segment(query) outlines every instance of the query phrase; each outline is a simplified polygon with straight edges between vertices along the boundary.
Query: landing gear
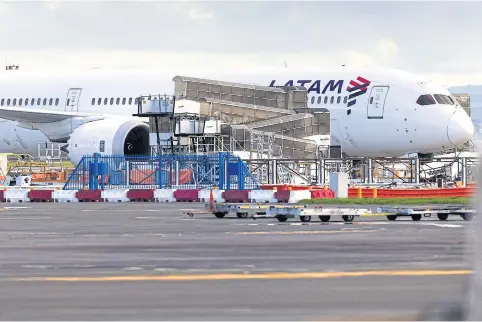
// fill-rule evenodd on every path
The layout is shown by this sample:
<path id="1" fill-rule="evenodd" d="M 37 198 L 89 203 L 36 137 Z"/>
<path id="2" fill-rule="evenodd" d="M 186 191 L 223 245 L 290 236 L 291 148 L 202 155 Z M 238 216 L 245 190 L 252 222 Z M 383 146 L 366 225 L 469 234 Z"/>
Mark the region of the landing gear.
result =
<path id="1" fill-rule="evenodd" d="M 395 221 L 397 219 L 397 215 L 387 215 L 387 219 L 390 221 Z"/>

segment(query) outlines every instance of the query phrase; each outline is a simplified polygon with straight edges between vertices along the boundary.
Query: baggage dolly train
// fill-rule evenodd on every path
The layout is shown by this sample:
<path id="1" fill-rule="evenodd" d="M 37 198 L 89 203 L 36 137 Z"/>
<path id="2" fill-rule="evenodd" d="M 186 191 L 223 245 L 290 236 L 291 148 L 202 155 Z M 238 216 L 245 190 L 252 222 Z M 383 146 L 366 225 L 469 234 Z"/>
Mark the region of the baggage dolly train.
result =
<path id="1" fill-rule="evenodd" d="M 218 218 L 223 218 L 229 214 L 234 214 L 239 218 L 276 218 L 279 222 L 284 222 L 291 218 L 298 218 L 303 222 L 310 222 L 313 217 L 317 217 L 323 222 L 328 222 L 333 217 L 340 217 L 346 222 L 352 222 L 356 217 L 365 216 L 386 216 L 388 220 L 394 221 L 399 217 L 409 216 L 414 221 L 420 221 L 423 217 L 428 218 L 436 214 L 439 220 L 447 220 L 450 215 L 456 215 L 467 221 L 472 219 L 476 211 L 463 205 L 440 205 L 418 206 L 414 207 L 408 206 L 399 206 L 377 207 L 375 211 L 365 208 L 361 208 L 346 206 L 336 206 L 328 207 L 312 205 L 284 204 L 266 204 L 224 203 L 209 203 L 205 205 L 206 211 L 202 212 L 190 211 L 186 213 L 192 217 L 195 213 L 213 214 Z"/>

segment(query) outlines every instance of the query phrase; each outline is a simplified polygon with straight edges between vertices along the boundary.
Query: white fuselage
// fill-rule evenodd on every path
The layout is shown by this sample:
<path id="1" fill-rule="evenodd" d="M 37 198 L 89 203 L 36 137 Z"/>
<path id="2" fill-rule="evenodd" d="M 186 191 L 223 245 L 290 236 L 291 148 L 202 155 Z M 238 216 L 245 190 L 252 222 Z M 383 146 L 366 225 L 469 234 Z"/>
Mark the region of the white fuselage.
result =
<path id="1" fill-rule="evenodd" d="M 308 107 L 329 109 L 331 122 L 331 145 L 342 145 L 344 153 L 354 156 L 399 156 L 414 152 L 425 153 L 436 152 L 461 145 L 471 139 L 474 131 L 471 120 L 460 106 L 449 101 L 422 106 L 416 102 L 420 96 L 438 94 L 449 96 L 448 90 L 423 79 L 414 74 L 395 70 L 385 70 L 366 68 L 350 68 L 344 67 L 322 71 L 301 71 L 288 69 L 260 71 L 224 71 L 220 72 L 198 71 L 181 75 L 265 86 L 303 85 L 309 90 Z M 180 75 L 167 71 L 160 72 L 138 71 L 113 71 L 93 70 L 82 73 L 51 74 L 47 73 L 25 73 L 18 71 L 9 71 L 0 76 L 0 108 L 8 110 L 25 109 L 31 110 L 80 113 L 86 115 L 122 116 L 128 118 L 137 112 L 136 96 L 154 94 L 174 94 L 173 76 Z M 53 138 L 58 141 L 66 141 L 63 125 L 75 122 L 68 119 L 55 124 L 45 123 L 32 127 L 32 123 L 2 120 L 0 112 L 0 152 L 5 152 L 37 154 L 37 143 L 48 141 Z M 354 92 L 347 91 L 349 87 L 360 85 Z M 364 81 L 370 82 L 366 87 Z"/>

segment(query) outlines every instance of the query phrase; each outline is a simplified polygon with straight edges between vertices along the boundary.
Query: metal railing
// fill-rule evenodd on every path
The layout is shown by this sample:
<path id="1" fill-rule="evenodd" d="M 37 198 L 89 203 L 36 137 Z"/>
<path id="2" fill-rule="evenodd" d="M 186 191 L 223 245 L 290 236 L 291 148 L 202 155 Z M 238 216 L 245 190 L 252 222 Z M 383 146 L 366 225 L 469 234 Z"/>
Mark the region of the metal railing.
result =
<path id="1" fill-rule="evenodd" d="M 238 157 L 226 152 L 209 155 L 171 155 L 149 156 L 103 156 L 99 155 L 91 156 L 84 156 L 70 176 L 62 189 L 67 190 L 100 189 L 104 190 L 113 189 L 209 189 L 215 187 L 225 190 L 234 189 L 259 189 L 259 185 L 250 172 L 246 164 Z"/>

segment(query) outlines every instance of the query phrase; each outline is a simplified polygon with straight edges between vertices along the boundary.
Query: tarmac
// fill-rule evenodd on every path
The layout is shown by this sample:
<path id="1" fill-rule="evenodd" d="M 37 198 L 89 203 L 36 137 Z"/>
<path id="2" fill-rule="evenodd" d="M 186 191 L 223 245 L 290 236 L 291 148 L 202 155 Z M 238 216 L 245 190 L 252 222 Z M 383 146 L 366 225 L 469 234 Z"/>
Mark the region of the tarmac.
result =
<path id="1" fill-rule="evenodd" d="M 465 241 L 468 222 L 456 216 L 445 221 L 425 217 L 418 223 L 405 218 L 389 221 L 384 217 L 359 217 L 347 224 L 340 217 L 324 224 L 316 219 L 307 224 L 295 219 L 282 223 L 273 218 L 259 219 L 241 219 L 231 216 L 220 219 L 208 214 L 195 214 L 192 218 L 183 213 L 189 209 L 202 210 L 204 205 L 189 203 L 77 203 L 70 204 L 0 204 L 0 320 L 11 320 L 413 320 L 424 307 L 433 303 L 462 299 L 470 276 L 467 254 L 470 250 Z"/>

